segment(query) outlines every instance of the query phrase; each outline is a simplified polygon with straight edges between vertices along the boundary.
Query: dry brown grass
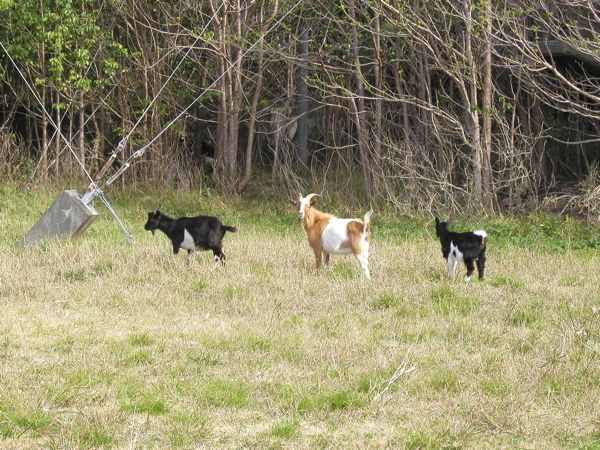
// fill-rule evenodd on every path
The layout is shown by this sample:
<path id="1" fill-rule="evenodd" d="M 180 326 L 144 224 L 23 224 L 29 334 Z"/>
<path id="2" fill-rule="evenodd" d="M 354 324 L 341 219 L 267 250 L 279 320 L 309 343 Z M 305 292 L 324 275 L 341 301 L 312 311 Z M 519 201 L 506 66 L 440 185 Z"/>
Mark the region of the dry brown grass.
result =
<path id="1" fill-rule="evenodd" d="M 312 255 L 299 226 L 286 232 L 271 232 L 251 223 L 233 223 L 241 232 L 225 236 L 228 267 L 214 267 L 210 254 L 201 252 L 190 266 L 183 255 L 172 257 L 167 237 L 142 232 L 143 214 L 132 213 L 128 221 L 138 240 L 135 246 L 127 245 L 107 216 L 99 220 L 80 241 L 53 242 L 21 249 L 13 242 L 36 218 L 37 211 L 27 210 L 19 217 L 10 207 L 0 226 L 17 228 L 1 238 L 3 255 L 0 261 L 0 447 L 5 448 L 287 447 L 406 448 L 598 448 L 600 444 L 600 272 L 597 256 L 586 252 L 539 253 L 526 249 L 489 250 L 487 280 L 468 284 L 448 281 L 438 245 L 432 238 L 397 242 L 377 238 L 377 223 L 373 224 L 372 281 L 362 280 L 357 262 L 348 257 L 333 258 L 333 270 L 315 272 Z M 385 389 L 398 367 L 413 368 Z"/>

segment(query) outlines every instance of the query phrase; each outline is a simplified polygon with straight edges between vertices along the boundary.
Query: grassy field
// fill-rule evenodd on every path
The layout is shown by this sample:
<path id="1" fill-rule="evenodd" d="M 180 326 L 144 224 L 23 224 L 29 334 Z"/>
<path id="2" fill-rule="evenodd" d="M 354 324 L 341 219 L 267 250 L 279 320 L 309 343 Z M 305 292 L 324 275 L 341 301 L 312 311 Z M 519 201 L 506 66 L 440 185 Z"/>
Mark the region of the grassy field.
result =
<path id="1" fill-rule="evenodd" d="M 349 257 L 332 257 L 333 269 L 316 272 L 311 251 L 286 199 L 279 205 L 191 193 L 137 194 L 115 198 L 115 206 L 138 241 L 131 247 L 100 203 L 101 217 L 79 241 L 53 241 L 23 249 L 17 243 L 59 193 L 53 190 L 26 190 L 0 186 L 0 448 L 194 448 L 198 447 L 375 448 L 600 448 L 600 275 L 598 230 L 551 218 L 487 219 L 485 224 L 463 221 L 456 226 L 484 225 L 489 234 L 487 278 L 484 282 L 449 281 L 430 219 L 400 220 L 389 214 L 374 214 L 371 262 L 373 280 L 362 280 L 357 263 Z M 241 230 L 224 238 L 228 267 L 215 267 L 210 253 L 199 253 L 189 266 L 183 253 L 173 258 L 167 237 L 143 232 L 147 211 L 161 203 L 170 214 L 212 213 Z M 344 214 L 342 207 L 323 205 L 323 210 Z"/>

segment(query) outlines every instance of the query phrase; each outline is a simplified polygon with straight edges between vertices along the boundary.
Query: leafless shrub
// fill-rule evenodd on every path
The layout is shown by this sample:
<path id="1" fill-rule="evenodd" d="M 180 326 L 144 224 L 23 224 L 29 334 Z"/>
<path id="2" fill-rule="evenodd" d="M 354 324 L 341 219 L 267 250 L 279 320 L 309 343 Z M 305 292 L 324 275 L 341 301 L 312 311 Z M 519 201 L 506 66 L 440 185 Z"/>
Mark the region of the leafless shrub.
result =
<path id="1" fill-rule="evenodd" d="M 20 141 L 16 135 L 4 128 L 0 128 L 0 174 L 2 174 L 3 181 L 14 181 L 19 178 L 23 177 L 27 170 L 31 165 L 31 161 L 25 157 L 28 153 L 24 143 Z"/>
<path id="2" fill-rule="evenodd" d="M 591 166 L 587 176 L 576 185 L 576 193 L 564 196 L 567 200 L 565 205 L 562 209 L 562 213 L 574 213 L 583 216 L 592 222 L 600 223 L 600 167 L 596 164 Z"/>

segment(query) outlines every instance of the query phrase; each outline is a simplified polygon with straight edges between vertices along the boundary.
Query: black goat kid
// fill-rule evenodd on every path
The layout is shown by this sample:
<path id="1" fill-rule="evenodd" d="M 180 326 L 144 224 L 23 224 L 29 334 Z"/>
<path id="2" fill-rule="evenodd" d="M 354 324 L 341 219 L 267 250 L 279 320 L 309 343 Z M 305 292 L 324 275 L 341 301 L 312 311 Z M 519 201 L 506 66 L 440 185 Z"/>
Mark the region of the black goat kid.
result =
<path id="1" fill-rule="evenodd" d="M 215 262 L 219 262 L 224 265 L 226 257 L 222 250 L 222 240 L 226 231 L 237 232 L 237 228 L 225 225 L 215 217 L 209 216 L 183 217 L 174 219 L 163 214 L 158 210 L 148 213 L 148 219 L 144 229 L 152 231 L 153 235 L 158 228 L 170 238 L 172 242 L 174 255 L 178 253 L 180 248 L 188 250 L 188 263 L 192 260 L 194 250 L 212 250 Z"/>
<path id="2" fill-rule="evenodd" d="M 478 276 L 481 281 L 484 276 L 484 271 L 487 234 L 484 230 L 478 230 L 471 232 L 452 232 L 448 230 L 449 222 L 440 222 L 438 218 L 435 218 L 436 224 L 436 235 L 440 238 L 443 256 L 447 260 L 449 277 L 454 279 L 456 275 L 456 267 L 459 261 L 464 261 L 467 271 L 465 281 L 470 281 L 474 268 L 474 260 L 477 264 Z"/>

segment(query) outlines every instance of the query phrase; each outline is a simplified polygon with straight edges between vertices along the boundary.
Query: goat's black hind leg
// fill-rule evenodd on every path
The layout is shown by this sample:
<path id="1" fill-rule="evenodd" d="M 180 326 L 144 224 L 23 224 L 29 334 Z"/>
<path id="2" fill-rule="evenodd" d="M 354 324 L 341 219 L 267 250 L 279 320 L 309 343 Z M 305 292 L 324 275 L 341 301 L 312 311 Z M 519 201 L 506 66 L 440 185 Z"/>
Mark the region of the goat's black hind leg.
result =
<path id="1" fill-rule="evenodd" d="M 467 269 L 467 273 L 465 277 L 465 281 L 469 282 L 474 271 L 474 263 L 473 259 L 465 259 L 465 264 Z"/>
<path id="2" fill-rule="evenodd" d="M 477 262 L 478 276 L 479 280 L 483 280 L 484 276 L 484 272 L 485 264 L 486 257 L 485 252 L 481 252 L 477 260 Z"/>

